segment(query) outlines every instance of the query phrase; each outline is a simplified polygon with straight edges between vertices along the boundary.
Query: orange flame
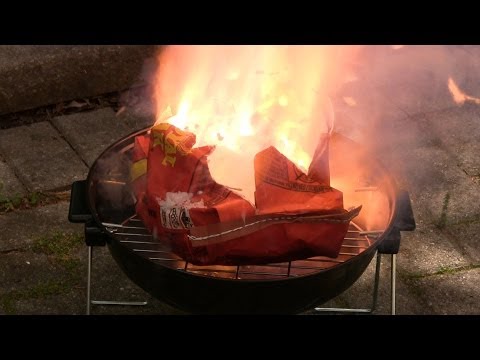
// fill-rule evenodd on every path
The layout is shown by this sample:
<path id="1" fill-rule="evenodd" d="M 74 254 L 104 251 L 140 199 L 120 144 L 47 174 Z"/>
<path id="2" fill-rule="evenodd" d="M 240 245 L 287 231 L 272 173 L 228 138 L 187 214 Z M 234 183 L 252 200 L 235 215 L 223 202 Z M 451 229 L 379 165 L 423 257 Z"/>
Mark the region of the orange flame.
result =
<path id="1" fill-rule="evenodd" d="M 467 101 L 471 101 L 477 104 L 480 104 L 480 99 L 467 95 L 462 91 L 461 91 L 457 85 L 451 77 L 449 77 L 448 82 L 448 88 L 449 90 L 452 95 L 453 99 L 457 104 L 462 105 Z"/>
<path id="2" fill-rule="evenodd" d="M 157 118 L 156 122 L 170 122 L 176 126 L 194 132 L 197 137 L 197 146 L 208 145 L 217 145 L 217 149 L 210 157 L 210 169 L 214 178 L 223 184 L 245 190 L 247 198 L 251 198 L 248 193 L 253 194 L 253 158 L 255 154 L 269 146 L 274 146 L 303 170 L 307 170 L 322 133 L 330 133 L 333 128 L 333 111 L 327 95 L 329 87 L 339 76 L 338 58 L 343 55 L 341 47 L 329 46 L 169 46 L 159 55 L 154 91 Z"/>

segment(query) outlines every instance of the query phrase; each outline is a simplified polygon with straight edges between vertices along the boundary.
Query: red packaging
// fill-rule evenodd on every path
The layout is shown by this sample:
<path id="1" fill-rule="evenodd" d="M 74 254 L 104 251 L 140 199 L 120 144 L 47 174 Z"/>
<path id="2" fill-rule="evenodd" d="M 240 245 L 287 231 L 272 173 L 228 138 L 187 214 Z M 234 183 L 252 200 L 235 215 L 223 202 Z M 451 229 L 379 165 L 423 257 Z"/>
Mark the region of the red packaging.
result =
<path id="1" fill-rule="evenodd" d="M 137 198 L 136 212 L 155 237 L 169 245 L 172 251 L 187 261 L 197 265 L 240 265 L 287 261 L 322 255 L 332 257 L 337 257 L 351 219 L 358 214 L 360 208 L 347 212 L 343 207 L 343 198 L 341 192 L 329 186 L 328 151 L 316 152 L 307 176 L 273 147 L 258 153 L 255 159 L 255 208 L 245 199 L 212 179 L 208 168 L 207 157 L 214 149 L 213 147 L 195 147 L 195 134 L 180 130 L 171 124 L 160 124 L 153 127 L 148 137 L 140 137 L 136 140 L 133 154 L 132 176 L 137 162 L 146 158 L 146 172 L 140 177 L 133 178 L 133 190 Z M 148 154 L 144 153 L 148 141 Z"/>

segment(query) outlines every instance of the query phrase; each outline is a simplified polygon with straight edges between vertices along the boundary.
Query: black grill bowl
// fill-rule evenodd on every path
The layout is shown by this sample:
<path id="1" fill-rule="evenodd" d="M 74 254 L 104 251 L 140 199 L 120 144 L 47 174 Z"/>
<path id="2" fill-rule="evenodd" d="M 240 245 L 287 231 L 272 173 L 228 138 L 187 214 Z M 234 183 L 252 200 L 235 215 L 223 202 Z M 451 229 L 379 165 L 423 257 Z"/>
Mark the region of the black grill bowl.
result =
<path id="1" fill-rule="evenodd" d="M 131 280 L 158 299 L 186 312 L 204 314 L 293 314 L 307 310 L 340 294 L 347 289 L 358 279 L 370 262 L 376 251 L 372 248 L 334 270 L 320 271 L 308 276 L 294 277 L 278 280 L 240 280 L 220 279 L 208 276 L 198 275 L 161 266 L 141 256 L 135 254 L 115 240 L 108 245 L 112 256 Z"/>
<path id="2" fill-rule="evenodd" d="M 374 227 L 383 229 L 375 237 L 346 235 L 340 256 L 336 259 L 316 258 L 308 260 L 312 266 L 302 266 L 306 261 L 287 264 L 274 264 L 275 273 L 271 274 L 258 267 L 237 268 L 229 267 L 232 271 L 212 270 L 208 267 L 190 266 L 171 253 L 150 236 L 139 219 L 135 219 L 134 200 L 128 185 L 130 158 L 135 136 L 145 133 L 149 129 L 144 129 L 118 141 L 102 153 L 91 168 L 87 179 L 84 183 L 85 211 L 81 220 L 89 222 L 86 228 L 95 229 L 94 236 L 104 239 L 113 257 L 119 266 L 132 281 L 156 298 L 177 308 L 192 313 L 208 314 L 273 313 L 281 314 L 298 313 L 330 300 L 350 287 L 363 273 L 375 254 L 378 246 L 392 230 L 397 211 L 395 206 L 397 189 L 394 180 L 381 164 L 374 159 L 355 142 L 339 134 L 333 134 L 330 143 L 330 169 L 332 177 L 332 186 L 336 187 L 334 179 L 341 179 L 338 184 L 344 186 L 346 181 L 350 182 L 348 191 L 339 186 L 345 198 L 366 199 L 354 187 L 374 188 L 376 196 L 382 197 L 381 208 L 369 208 L 368 204 L 364 204 L 361 212 L 351 225 L 352 233 L 365 229 L 369 221 L 368 214 L 377 213 Z M 129 233 L 128 227 L 133 224 L 135 234 Z"/>

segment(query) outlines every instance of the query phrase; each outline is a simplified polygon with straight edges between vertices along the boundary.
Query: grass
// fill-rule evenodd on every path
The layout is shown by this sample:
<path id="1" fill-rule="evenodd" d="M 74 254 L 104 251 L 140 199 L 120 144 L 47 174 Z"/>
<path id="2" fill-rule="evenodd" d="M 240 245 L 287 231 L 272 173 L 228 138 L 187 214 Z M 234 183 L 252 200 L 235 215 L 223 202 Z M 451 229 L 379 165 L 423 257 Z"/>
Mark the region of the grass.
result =
<path id="1" fill-rule="evenodd" d="M 443 266 L 439 268 L 440 269 L 432 273 L 422 274 L 411 274 L 405 276 L 411 279 L 418 279 L 439 275 L 450 275 L 469 270 L 476 269 L 480 268 L 480 264 L 472 264 L 468 265 L 458 267 L 444 266 Z"/>
<path id="2" fill-rule="evenodd" d="M 56 295 L 68 292 L 71 288 L 71 285 L 66 281 L 52 280 L 40 283 L 32 287 L 20 290 L 12 291 L 2 296 L 1 300 L 1 304 L 6 314 L 12 315 L 16 313 L 16 303 L 21 300 L 38 299 L 43 298 L 49 296 Z"/>
<path id="3" fill-rule="evenodd" d="M 54 232 L 48 235 L 40 237 L 35 240 L 31 246 L 31 250 L 35 253 L 40 253 L 49 256 L 52 262 L 57 265 L 61 266 L 72 279 L 77 277 L 78 270 L 80 266 L 80 262 L 74 253 L 79 247 L 83 245 L 83 241 L 84 239 L 82 234 L 74 233 Z"/>
<path id="4" fill-rule="evenodd" d="M 83 279 L 80 272 L 81 266 L 81 262 L 76 253 L 79 248 L 83 245 L 83 238 L 82 234 L 56 231 L 38 238 L 34 240 L 29 249 L 35 253 L 47 255 L 51 263 L 61 269 L 61 275 L 56 279 L 49 279 L 30 287 L 24 289 L 11 291 L 2 296 L 0 300 L 0 304 L 7 314 L 16 314 L 16 302 L 24 300 L 39 299 L 54 295 L 58 295 L 67 293 L 80 284 Z"/>
<path id="5" fill-rule="evenodd" d="M 450 194 L 451 193 L 447 192 L 444 199 L 441 215 L 438 221 L 435 225 L 438 229 L 442 230 L 446 227 L 447 219 L 447 215 L 448 207 L 450 199 Z"/>
<path id="6" fill-rule="evenodd" d="M 53 255 L 56 260 L 61 259 L 67 258 L 72 256 L 71 252 L 76 249 L 81 245 L 83 245 L 83 236 L 82 234 L 57 231 L 47 235 L 36 238 L 31 246 L 31 250 L 36 253 L 42 253 L 48 255 Z"/>
<path id="7" fill-rule="evenodd" d="M 32 192 L 27 194 L 23 196 L 19 194 L 10 195 L 6 195 L 3 190 L 4 187 L 2 183 L 0 183 L 0 214 L 20 209 L 27 209 L 35 207 L 59 202 L 60 201 L 68 199 L 69 193 L 65 192 L 52 193 L 38 192 Z"/>

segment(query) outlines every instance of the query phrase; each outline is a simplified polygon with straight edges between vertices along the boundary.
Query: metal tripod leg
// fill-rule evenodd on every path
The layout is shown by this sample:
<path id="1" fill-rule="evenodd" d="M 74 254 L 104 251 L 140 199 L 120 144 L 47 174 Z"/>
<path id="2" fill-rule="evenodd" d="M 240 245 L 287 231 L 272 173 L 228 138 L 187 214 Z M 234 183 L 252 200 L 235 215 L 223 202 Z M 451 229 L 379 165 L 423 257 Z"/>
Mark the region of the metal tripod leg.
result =
<path id="1" fill-rule="evenodd" d="M 396 254 L 392 254 L 391 257 L 391 315 L 395 315 L 396 313 Z"/>
<path id="2" fill-rule="evenodd" d="M 372 305 L 370 309 L 361 309 L 339 308 L 321 308 L 319 307 L 315 308 L 316 311 L 321 312 L 348 313 L 367 313 L 367 314 L 371 313 L 375 310 L 377 302 L 378 294 L 378 290 L 380 274 L 381 258 L 381 254 L 377 252 L 376 265 L 374 285 L 373 294 Z"/>
<path id="3" fill-rule="evenodd" d="M 91 302 L 90 298 L 91 292 L 91 278 L 92 258 L 92 247 L 88 245 L 88 256 L 87 275 L 87 300 L 86 315 L 90 315 Z"/>
<path id="4" fill-rule="evenodd" d="M 91 304 L 100 305 L 110 305 L 133 306 L 143 306 L 148 305 L 146 301 L 142 302 L 138 302 L 116 301 L 101 301 L 91 300 L 91 278 L 92 266 L 93 250 L 92 246 L 88 246 L 88 253 L 87 276 L 87 300 L 86 315 L 90 315 Z"/>

